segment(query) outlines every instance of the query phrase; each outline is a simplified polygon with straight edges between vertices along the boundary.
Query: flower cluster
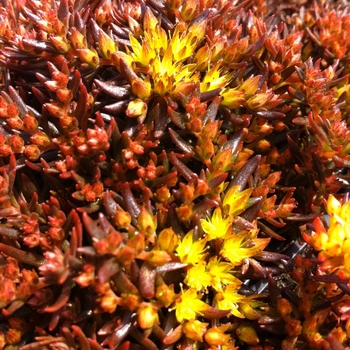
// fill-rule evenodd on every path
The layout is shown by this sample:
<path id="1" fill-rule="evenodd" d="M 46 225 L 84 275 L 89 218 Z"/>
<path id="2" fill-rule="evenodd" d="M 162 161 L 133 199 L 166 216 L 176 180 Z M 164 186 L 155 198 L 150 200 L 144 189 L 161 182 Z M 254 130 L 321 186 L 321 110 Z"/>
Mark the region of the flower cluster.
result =
<path id="1" fill-rule="evenodd" d="M 314 235 L 310 236 L 305 233 L 303 236 L 310 246 L 314 247 L 319 252 L 318 257 L 322 263 L 319 267 L 328 273 L 332 273 L 337 271 L 340 276 L 346 280 L 350 277 L 350 268 L 348 259 L 350 255 L 349 248 L 350 241 L 349 232 L 349 217 L 350 201 L 348 201 L 342 205 L 332 194 L 328 199 L 326 209 L 329 216 L 329 222 L 327 230 L 320 217 L 316 218 L 314 222 L 315 230 Z"/>

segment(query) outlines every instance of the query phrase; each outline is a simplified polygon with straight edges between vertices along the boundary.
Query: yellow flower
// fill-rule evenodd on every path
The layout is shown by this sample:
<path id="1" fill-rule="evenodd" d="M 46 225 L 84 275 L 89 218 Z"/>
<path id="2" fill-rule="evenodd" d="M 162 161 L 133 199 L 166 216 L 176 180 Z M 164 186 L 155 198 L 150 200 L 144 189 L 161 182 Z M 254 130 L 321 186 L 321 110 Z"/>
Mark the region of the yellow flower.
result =
<path id="1" fill-rule="evenodd" d="M 176 250 L 177 255 L 182 263 L 192 264 L 192 265 L 196 264 L 202 260 L 204 256 L 204 252 L 206 243 L 206 239 L 200 239 L 196 241 L 193 240 L 193 229 L 186 234 L 186 235 L 179 244 Z"/>
<path id="2" fill-rule="evenodd" d="M 175 308 L 175 314 L 178 322 L 182 322 L 184 320 L 193 320 L 197 316 L 201 316 L 203 311 L 207 310 L 209 306 L 202 301 L 201 301 L 196 289 L 192 287 L 184 292 L 181 286 L 181 292 L 179 297 L 175 301 L 175 306 L 171 309 L 174 310 Z"/>
<path id="3" fill-rule="evenodd" d="M 244 302 L 248 302 L 252 299 L 251 298 L 243 296 L 239 294 L 238 293 L 238 287 L 234 285 L 230 286 L 232 285 L 226 287 L 224 291 L 217 294 L 215 298 L 216 299 L 217 307 L 221 310 L 230 310 L 232 315 L 233 315 L 240 318 L 244 318 L 244 315 L 238 310 L 239 306 L 239 304 Z"/>
<path id="4" fill-rule="evenodd" d="M 270 240 L 269 238 L 255 238 L 251 239 L 246 231 L 242 231 L 237 234 L 232 235 L 231 237 L 225 240 L 220 253 L 223 257 L 231 262 L 234 266 L 238 266 L 242 264 L 244 259 L 252 257 L 257 253 L 261 251 L 266 247 Z M 253 237 L 256 237 L 257 231 L 254 233 L 251 231 L 253 233 Z"/>
<path id="5" fill-rule="evenodd" d="M 218 257 L 214 257 L 210 259 L 207 268 L 208 272 L 211 277 L 210 285 L 217 291 L 221 291 L 225 285 L 234 285 L 239 287 L 242 282 L 231 274 L 232 269 L 232 265 L 227 262 L 222 262 Z"/>
<path id="6" fill-rule="evenodd" d="M 201 224 L 204 231 L 207 235 L 208 236 L 208 240 L 211 240 L 224 237 L 226 234 L 230 232 L 232 221 L 232 217 L 228 216 L 224 219 L 222 215 L 222 212 L 220 208 L 216 208 L 211 218 L 203 219 L 201 220 Z"/>
<path id="7" fill-rule="evenodd" d="M 321 219 L 319 217 L 314 220 L 315 233 L 312 237 L 304 233 L 303 236 L 306 242 L 320 252 L 318 256 L 319 259 L 325 263 L 321 265 L 322 269 L 332 272 L 336 269 L 340 269 L 338 273 L 342 278 L 350 278 L 350 201 L 344 204 L 340 202 L 332 195 L 330 195 L 327 202 L 326 209 L 330 217 L 328 231 L 324 226 Z"/>
<path id="8" fill-rule="evenodd" d="M 350 253 L 350 201 L 342 205 L 334 196 L 330 195 L 327 202 L 326 209 L 330 217 L 329 226 L 327 231 L 320 218 L 315 218 L 314 224 L 316 233 L 311 237 L 304 234 L 305 240 L 316 249 L 322 251 L 321 257 L 323 261 L 328 257 L 338 257 Z"/>
<path id="9" fill-rule="evenodd" d="M 206 290 L 206 289 L 210 284 L 211 286 L 211 275 L 207 272 L 206 268 L 206 264 L 203 260 L 196 265 L 188 269 L 186 277 L 184 281 L 189 287 L 194 288 L 199 291 Z"/>
<path id="10" fill-rule="evenodd" d="M 221 67 L 222 61 L 216 61 L 211 67 L 209 46 L 207 45 L 197 50 L 206 33 L 207 21 L 201 21 L 190 26 L 184 22 L 178 22 L 171 36 L 163 29 L 151 10 L 147 9 L 145 15 L 143 23 L 143 35 L 142 40 L 130 33 L 129 38 L 131 48 L 126 48 L 126 52 L 120 51 L 113 52 L 117 47 L 108 49 L 111 45 L 106 45 L 105 56 L 110 57 L 117 68 L 121 72 L 126 71 L 121 64 L 122 59 L 130 69 L 128 78 L 131 82 L 133 94 L 142 99 L 146 99 L 155 94 L 162 96 L 169 94 L 174 95 L 192 90 L 194 85 L 200 82 L 200 71 L 207 72 L 200 84 L 200 92 L 207 92 L 227 85 L 237 71 L 224 69 Z M 134 80 L 145 79 L 144 87 L 139 81 L 134 87 Z M 244 84 L 240 88 L 250 87 L 252 83 Z M 243 101 L 246 93 L 242 90 Z M 190 63 L 187 61 L 191 57 Z M 135 75 L 133 76 L 131 69 Z"/>
<path id="11" fill-rule="evenodd" d="M 259 83 L 261 76 L 255 76 L 244 81 L 242 85 L 235 88 L 230 89 L 226 89 L 221 92 L 221 96 L 223 97 L 222 105 L 223 105 L 231 109 L 237 108 L 241 106 L 243 102 L 256 93 Z"/>
<path id="12" fill-rule="evenodd" d="M 234 75 L 235 71 L 230 72 L 232 73 L 226 73 L 222 74 L 224 70 L 220 69 L 221 62 L 216 62 L 208 71 L 200 84 L 200 92 L 205 92 L 217 89 L 218 88 L 225 87 L 230 81 Z"/>
<path id="13" fill-rule="evenodd" d="M 247 189 L 241 192 L 240 191 L 240 185 L 236 185 L 236 186 L 231 187 L 226 194 L 223 200 L 223 203 L 224 213 L 228 213 L 234 216 L 236 216 L 243 212 L 252 192 L 252 189 Z"/>

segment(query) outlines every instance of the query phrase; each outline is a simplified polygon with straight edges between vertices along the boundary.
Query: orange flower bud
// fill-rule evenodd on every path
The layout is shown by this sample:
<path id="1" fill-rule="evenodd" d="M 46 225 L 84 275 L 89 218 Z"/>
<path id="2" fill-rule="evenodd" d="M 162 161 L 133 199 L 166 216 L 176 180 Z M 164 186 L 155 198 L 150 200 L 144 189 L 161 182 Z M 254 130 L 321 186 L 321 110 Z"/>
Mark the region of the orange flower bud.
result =
<path id="1" fill-rule="evenodd" d="M 203 342 L 203 336 L 207 329 L 208 323 L 204 323 L 197 320 L 189 320 L 183 324 L 183 331 L 187 338 L 188 338 L 194 341 L 198 341 Z"/>
<path id="2" fill-rule="evenodd" d="M 94 265 L 90 264 L 85 264 L 83 267 L 83 271 L 79 276 L 74 279 L 74 281 L 82 287 L 86 287 L 90 285 L 94 282 L 95 276 L 95 269 Z"/>
<path id="3" fill-rule="evenodd" d="M 124 211 L 118 210 L 114 218 L 115 223 L 118 227 L 119 228 L 128 228 L 131 222 L 131 217 L 130 213 Z"/>
<path id="4" fill-rule="evenodd" d="M 135 249 L 134 249 L 129 246 L 125 246 L 118 249 L 116 254 L 115 255 L 119 263 L 124 266 L 129 266 L 131 263 L 135 258 Z"/>
<path id="5" fill-rule="evenodd" d="M 225 172 L 229 170 L 232 166 L 232 151 L 230 147 L 229 149 L 227 149 L 218 153 L 218 154 L 213 157 L 212 163 L 214 170 L 218 170 L 219 169 L 223 172 Z"/>
<path id="6" fill-rule="evenodd" d="M 148 99 L 151 95 L 152 91 L 150 81 L 149 83 L 149 79 L 146 79 L 144 80 L 140 78 L 139 78 L 132 80 L 132 92 L 141 99 Z"/>
<path id="7" fill-rule="evenodd" d="M 259 140 L 257 144 L 257 149 L 260 151 L 264 151 L 268 150 L 271 146 L 271 145 L 268 141 L 263 139 L 264 140 Z"/>
<path id="8" fill-rule="evenodd" d="M 24 116 L 23 120 L 24 126 L 28 132 L 35 132 L 37 129 L 39 124 L 38 123 L 38 122 L 34 116 L 31 116 L 27 114 L 27 115 Z"/>
<path id="9" fill-rule="evenodd" d="M 53 102 L 51 103 L 45 103 L 44 105 L 45 109 L 49 111 L 50 114 L 54 117 L 58 118 L 62 117 L 66 115 L 66 112 L 64 107 L 62 103 Z"/>
<path id="10" fill-rule="evenodd" d="M 50 41 L 57 50 L 58 51 L 61 53 L 67 53 L 70 47 L 69 43 L 65 37 L 57 36 L 51 36 L 50 39 Z"/>
<path id="11" fill-rule="evenodd" d="M 170 197 L 170 192 L 167 186 L 164 186 L 156 190 L 156 196 L 157 200 L 158 200 L 162 203 L 166 202 Z"/>
<path id="12" fill-rule="evenodd" d="M 22 138 L 16 133 L 15 133 L 8 138 L 8 142 L 11 147 L 13 152 L 17 153 L 18 152 L 22 152 L 24 146 L 24 142 Z"/>
<path id="13" fill-rule="evenodd" d="M 99 57 L 96 51 L 92 46 L 90 49 L 77 49 L 76 51 L 77 55 L 82 62 L 85 63 L 86 63 L 92 67 L 94 67 L 98 66 L 99 62 Z"/>
<path id="14" fill-rule="evenodd" d="M 117 307 L 120 303 L 120 298 L 117 296 L 115 294 L 111 289 L 109 289 L 102 298 L 101 301 L 100 305 L 103 310 L 110 313 L 114 312 Z"/>
<path id="15" fill-rule="evenodd" d="M 73 28 L 70 28 L 70 34 L 68 34 L 69 36 L 70 41 L 74 48 L 75 49 L 81 49 L 86 48 L 86 41 L 84 35 L 78 31 L 75 27 L 71 27 Z"/>
<path id="16" fill-rule="evenodd" d="M 12 154 L 12 149 L 10 145 L 5 144 L 1 146 L 0 147 L 0 155 L 4 157 L 8 156 Z"/>
<path id="17" fill-rule="evenodd" d="M 292 311 L 292 307 L 290 303 L 287 299 L 281 298 L 280 298 L 277 303 L 277 309 L 280 314 L 281 314 L 282 318 L 289 316 Z"/>
<path id="18" fill-rule="evenodd" d="M 161 266 L 172 260 L 172 259 L 169 254 L 165 251 L 161 250 L 154 250 L 149 253 L 148 258 L 149 263 L 153 266 Z"/>
<path id="19" fill-rule="evenodd" d="M 31 144 L 33 145 L 29 145 L 25 146 L 25 152 L 24 152 L 26 156 L 29 160 L 34 161 L 38 159 L 40 157 L 41 153 L 40 149 L 35 145 Z"/>
<path id="20" fill-rule="evenodd" d="M 230 335 L 226 334 L 219 328 L 212 327 L 206 332 L 204 336 L 205 340 L 209 345 L 214 347 L 215 346 L 226 345 L 227 343 L 230 339 Z"/>
<path id="21" fill-rule="evenodd" d="M 157 240 L 157 244 L 161 250 L 169 251 L 172 252 L 177 247 L 179 240 L 179 238 L 172 228 L 166 228 L 159 233 Z"/>
<path id="22" fill-rule="evenodd" d="M 73 94 L 71 90 L 66 88 L 61 88 L 56 91 L 56 95 L 60 102 L 66 103 L 72 100 L 73 96 Z"/>
<path id="23" fill-rule="evenodd" d="M 21 339 L 21 332 L 18 330 L 11 328 L 7 331 L 5 338 L 7 344 L 11 345 L 19 343 Z"/>
<path id="24" fill-rule="evenodd" d="M 18 108 L 16 104 L 17 103 L 12 103 L 7 106 L 7 117 L 12 118 L 14 118 L 18 116 Z"/>
<path id="25" fill-rule="evenodd" d="M 30 140 L 33 144 L 44 148 L 49 146 L 51 141 L 50 142 L 50 138 L 44 132 L 39 130 L 35 134 L 30 137 Z"/>
<path id="26" fill-rule="evenodd" d="M 15 118 L 9 118 L 7 119 L 7 123 L 12 129 L 21 130 L 23 127 L 23 123 L 22 119 L 18 117 L 13 117 Z"/>
<path id="27" fill-rule="evenodd" d="M 130 310 L 133 311 L 139 307 L 141 300 L 139 296 L 134 294 L 125 294 L 123 293 L 122 295 L 123 305 Z"/>

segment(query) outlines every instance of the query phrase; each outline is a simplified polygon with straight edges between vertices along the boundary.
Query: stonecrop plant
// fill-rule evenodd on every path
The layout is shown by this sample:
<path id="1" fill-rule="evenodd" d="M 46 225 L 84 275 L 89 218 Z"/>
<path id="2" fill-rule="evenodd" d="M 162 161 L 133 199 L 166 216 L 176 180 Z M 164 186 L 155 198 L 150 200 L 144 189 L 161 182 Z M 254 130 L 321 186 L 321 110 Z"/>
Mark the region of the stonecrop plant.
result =
<path id="1" fill-rule="evenodd" d="M 195 0 L 3 0 L 0 5 L 0 347 L 7 350 L 143 350 L 228 350 L 239 349 L 262 350 L 295 349 L 344 350 L 350 347 L 350 203 L 348 194 L 350 177 L 350 24 L 349 3 L 345 1 Z"/>

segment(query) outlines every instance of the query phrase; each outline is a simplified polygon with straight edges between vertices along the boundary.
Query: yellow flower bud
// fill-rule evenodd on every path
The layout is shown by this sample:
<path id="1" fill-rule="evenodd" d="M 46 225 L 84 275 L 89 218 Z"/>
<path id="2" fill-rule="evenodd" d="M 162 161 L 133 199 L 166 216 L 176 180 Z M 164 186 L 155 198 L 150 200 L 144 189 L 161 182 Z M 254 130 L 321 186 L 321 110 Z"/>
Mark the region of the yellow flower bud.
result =
<path id="1" fill-rule="evenodd" d="M 145 329 L 152 328 L 154 325 L 159 323 L 159 320 L 157 310 L 150 304 L 146 304 L 141 305 L 137 313 L 137 318 L 139 326 L 143 329 Z"/>
<path id="2" fill-rule="evenodd" d="M 175 295 L 174 290 L 174 286 L 172 285 L 169 286 L 165 284 L 161 285 L 156 288 L 156 299 L 166 307 L 169 307 L 172 303 L 174 300 Z"/>
<path id="3" fill-rule="evenodd" d="M 144 231 L 147 235 L 148 236 L 152 235 L 155 231 L 157 226 L 156 221 L 152 214 L 148 212 L 148 210 L 146 208 L 142 207 L 141 212 L 138 219 L 138 223 L 140 230 Z"/>
<path id="4" fill-rule="evenodd" d="M 130 225 L 131 221 L 131 217 L 130 213 L 123 211 L 118 210 L 114 218 L 115 224 L 120 228 L 126 228 Z"/>
<path id="5" fill-rule="evenodd" d="M 236 333 L 239 339 L 249 345 L 256 345 L 259 343 L 259 339 L 253 327 L 246 323 L 242 323 L 236 330 Z"/>
<path id="6" fill-rule="evenodd" d="M 131 118 L 140 117 L 138 116 L 146 115 L 147 111 L 147 104 L 143 101 L 140 99 L 136 99 L 129 102 L 126 112 L 125 112 L 128 117 Z"/>

